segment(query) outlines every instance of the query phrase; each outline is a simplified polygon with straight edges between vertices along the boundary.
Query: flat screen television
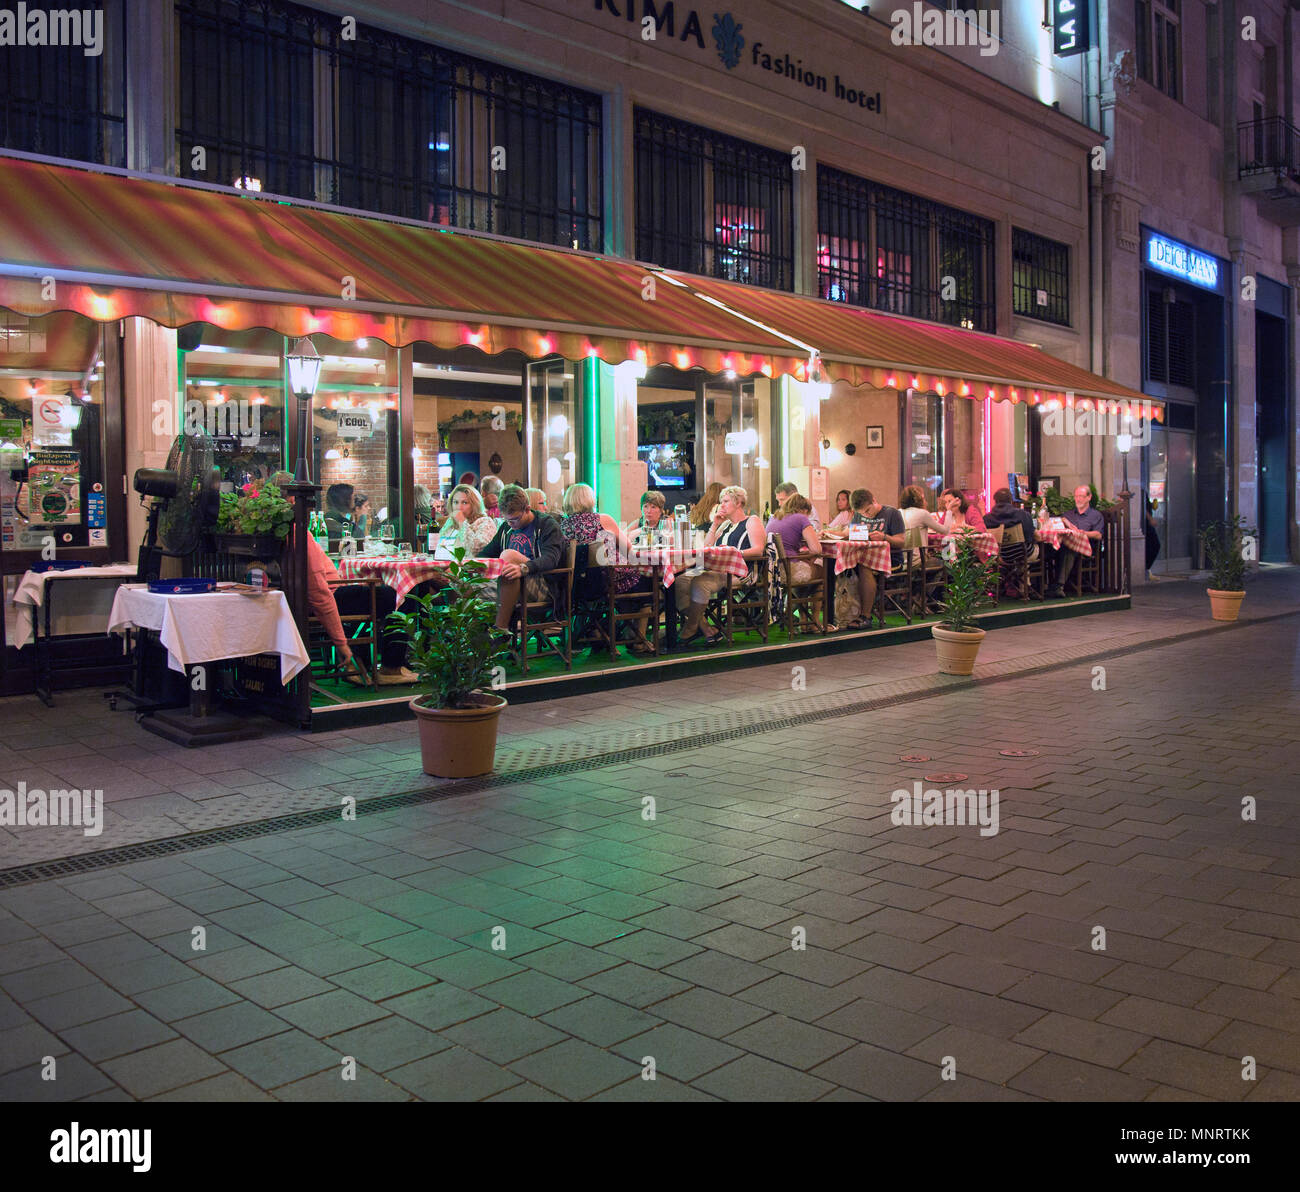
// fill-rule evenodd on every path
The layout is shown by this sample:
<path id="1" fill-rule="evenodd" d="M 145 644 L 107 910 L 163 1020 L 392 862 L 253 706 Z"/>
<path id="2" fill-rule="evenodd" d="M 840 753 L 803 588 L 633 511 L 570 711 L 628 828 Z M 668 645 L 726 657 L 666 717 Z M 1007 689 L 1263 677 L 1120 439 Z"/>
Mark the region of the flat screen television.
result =
<path id="1" fill-rule="evenodd" d="M 687 475 L 692 471 L 690 462 L 691 444 L 678 442 L 638 444 L 638 458 L 647 463 L 649 487 L 653 489 L 687 488 Z"/>

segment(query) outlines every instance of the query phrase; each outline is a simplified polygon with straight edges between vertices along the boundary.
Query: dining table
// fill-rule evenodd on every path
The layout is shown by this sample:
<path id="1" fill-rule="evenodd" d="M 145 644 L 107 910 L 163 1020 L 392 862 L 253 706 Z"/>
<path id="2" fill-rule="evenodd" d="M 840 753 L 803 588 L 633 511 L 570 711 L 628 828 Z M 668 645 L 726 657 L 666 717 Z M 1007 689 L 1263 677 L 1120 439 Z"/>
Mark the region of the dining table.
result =
<path id="1" fill-rule="evenodd" d="M 997 540 L 988 531 L 968 530 L 948 534 L 931 533 L 928 537 L 930 546 L 939 548 L 941 553 L 946 552 L 950 543 L 955 547 L 956 540 L 962 537 L 968 537 L 972 542 L 977 557 L 982 563 L 1000 554 Z"/>
<path id="2" fill-rule="evenodd" d="M 1042 523 L 1036 528 L 1035 537 L 1037 541 L 1058 549 L 1063 545 L 1085 557 L 1091 557 L 1093 553 L 1091 541 L 1084 532 L 1063 518 L 1053 517 Z"/>
<path id="3" fill-rule="evenodd" d="M 395 607 L 400 607 L 407 595 L 420 584 L 445 574 L 453 561 L 449 559 L 439 559 L 428 555 L 396 556 L 343 555 L 337 559 L 336 564 L 339 574 L 344 579 L 358 581 L 374 576 L 397 593 Z M 465 559 L 465 565 L 481 564 L 483 576 L 488 579 L 500 578 L 506 564 L 499 558 Z"/>
<path id="4" fill-rule="evenodd" d="M 892 568 L 891 549 L 887 541 L 854 540 L 847 538 L 821 537 L 823 555 L 828 559 L 834 558 L 834 565 L 825 567 L 825 590 L 824 619 L 827 625 L 835 624 L 835 587 L 836 577 L 861 565 L 874 572 L 887 574 Z"/>
<path id="5" fill-rule="evenodd" d="M 644 574 L 655 576 L 665 589 L 671 589 L 679 576 L 707 571 L 720 572 L 741 580 L 748 574 L 749 564 L 738 547 L 719 545 L 699 548 L 652 545 L 631 545 L 625 557 L 615 559 L 617 565 L 635 567 Z M 667 648 L 671 651 L 677 646 L 677 611 L 675 598 L 665 601 L 665 635 Z"/>

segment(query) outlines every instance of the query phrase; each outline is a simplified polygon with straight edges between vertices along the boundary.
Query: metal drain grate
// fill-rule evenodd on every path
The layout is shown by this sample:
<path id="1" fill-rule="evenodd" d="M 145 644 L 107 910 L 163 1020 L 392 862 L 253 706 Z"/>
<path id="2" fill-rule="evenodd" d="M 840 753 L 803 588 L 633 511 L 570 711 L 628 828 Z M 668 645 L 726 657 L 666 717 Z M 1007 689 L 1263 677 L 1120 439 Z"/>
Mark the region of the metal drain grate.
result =
<path id="1" fill-rule="evenodd" d="M 955 692 L 1038 676 L 1069 666 L 1077 666 L 1177 644 L 1209 634 L 1299 615 L 1294 611 L 1231 625 L 1217 626 L 1006 673 L 959 679 L 945 685 L 794 714 L 597 755 L 423 788 L 357 801 L 357 813 L 379 813 L 543 779 L 663 757 L 667 753 L 687 751 L 816 722 L 862 714 L 897 705 L 936 698 Z M 338 822 L 339 808 L 328 807 L 151 841 L 120 846 L 93 853 L 33 863 L 0 871 L 0 889 L 193 851 L 218 845 Z"/>

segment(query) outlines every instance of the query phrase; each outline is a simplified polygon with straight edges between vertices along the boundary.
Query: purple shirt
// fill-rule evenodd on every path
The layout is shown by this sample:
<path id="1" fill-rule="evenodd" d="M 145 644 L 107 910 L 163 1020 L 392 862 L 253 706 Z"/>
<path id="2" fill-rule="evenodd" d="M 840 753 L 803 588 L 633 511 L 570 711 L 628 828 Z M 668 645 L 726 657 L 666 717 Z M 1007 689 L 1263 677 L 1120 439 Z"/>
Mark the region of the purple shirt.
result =
<path id="1" fill-rule="evenodd" d="M 806 545 L 803 539 L 803 530 L 813 524 L 807 516 L 801 513 L 795 513 L 785 518 L 771 517 L 765 528 L 767 533 L 780 536 L 787 557 L 805 551 Z"/>
<path id="2" fill-rule="evenodd" d="M 1063 519 L 1086 533 L 1093 531 L 1104 532 L 1104 518 L 1100 511 L 1089 506 L 1083 513 L 1079 513 L 1076 508 L 1069 509 L 1063 515 Z"/>

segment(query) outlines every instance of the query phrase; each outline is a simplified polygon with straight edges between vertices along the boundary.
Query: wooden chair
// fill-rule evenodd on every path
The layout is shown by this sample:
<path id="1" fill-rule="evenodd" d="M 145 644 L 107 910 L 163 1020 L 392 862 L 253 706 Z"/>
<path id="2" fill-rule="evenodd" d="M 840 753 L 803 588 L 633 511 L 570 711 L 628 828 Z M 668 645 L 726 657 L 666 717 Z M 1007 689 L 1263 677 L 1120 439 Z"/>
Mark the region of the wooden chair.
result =
<path id="1" fill-rule="evenodd" d="M 1072 587 L 1075 596 L 1082 596 L 1085 582 L 1089 591 L 1093 593 L 1099 593 L 1101 584 L 1104 538 L 1090 542 L 1094 553 L 1088 557 L 1080 557 L 1075 566 L 1072 578 Z"/>
<path id="2" fill-rule="evenodd" d="M 369 609 L 358 613 L 346 614 L 340 611 L 339 618 L 358 666 L 366 674 L 368 687 L 378 690 L 377 673 L 382 627 L 379 623 L 376 594 L 383 581 L 374 575 L 358 579 L 331 578 L 326 581 L 331 589 L 347 586 L 364 586 L 368 588 Z M 322 668 L 313 672 L 321 677 L 337 678 L 342 673 L 342 664 L 338 662 L 323 626 L 313 614 L 309 619 L 309 646 L 322 646 L 324 656 Z M 359 658 L 360 648 L 366 650 L 369 657 L 369 672 Z M 320 692 L 319 686 L 313 682 L 312 686 Z"/>
<path id="3" fill-rule="evenodd" d="M 741 625 L 742 631 L 757 631 L 765 644 L 768 640 L 771 611 L 771 574 L 769 557 L 765 554 L 757 559 L 748 560 L 749 574 L 741 580 L 728 573 L 727 584 L 709 604 L 705 614 L 712 625 L 724 633 L 728 645 L 733 644 L 737 623 Z"/>
<path id="4" fill-rule="evenodd" d="M 921 539 L 920 548 L 920 562 L 917 568 L 918 578 L 919 615 L 924 616 L 938 611 L 941 595 L 946 582 L 946 571 L 941 552 L 941 545 L 929 546 L 928 535 L 923 527 L 917 527 Z"/>
<path id="5" fill-rule="evenodd" d="M 986 531 L 994 540 L 1000 554 L 1006 527 L 1001 525 L 986 527 Z M 995 582 L 990 595 L 993 606 L 997 606 L 1000 602 L 1001 586 L 1000 576 Z"/>
<path id="6" fill-rule="evenodd" d="M 774 543 L 776 559 L 785 595 L 781 616 L 788 637 L 795 635 L 795 613 L 802 613 L 800 632 L 826 633 L 824 556 L 804 550 L 792 556 L 786 554 L 780 535 L 774 534 L 768 537 Z M 794 565 L 799 562 L 814 562 L 813 579 L 796 583 L 793 578 Z"/>
<path id="7" fill-rule="evenodd" d="M 523 674 L 527 674 L 530 655 L 528 645 L 530 639 L 537 639 L 538 647 L 530 656 L 534 658 L 551 655 L 561 659 L 568 670 L 572 667 L 573 583 L 577 544 L 570 539 L 562 566 L 538 574 L 538 578 L 549 581 L 546 599 L 529 600 L 526 581 L 519 584 L 519 598 L 514 612 L 513 647 L 514 657 Z"/>
<path id="8" fill-rule="evenodd" d="M 999 584 L 1013 584 L 1020 593 L 1019 599 L 1028 602 L 1031 598 L 1030 592 L 1031 584 L 1029 572 L 1030 544 L 1026 543 L 1023 527 L 1017 523 L 1006 527 L 1001 541 Z"/>

